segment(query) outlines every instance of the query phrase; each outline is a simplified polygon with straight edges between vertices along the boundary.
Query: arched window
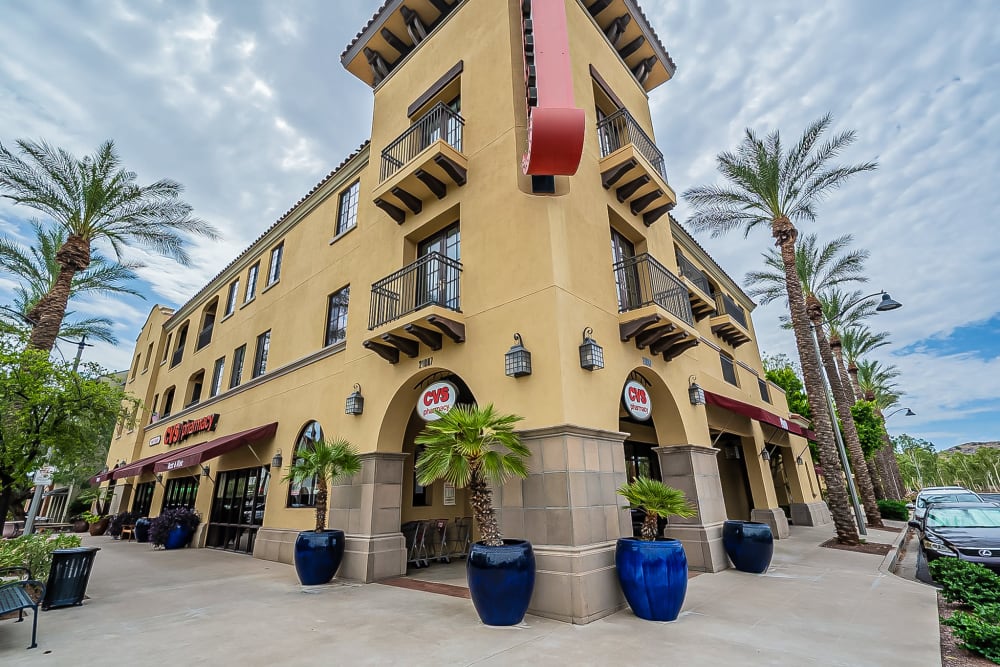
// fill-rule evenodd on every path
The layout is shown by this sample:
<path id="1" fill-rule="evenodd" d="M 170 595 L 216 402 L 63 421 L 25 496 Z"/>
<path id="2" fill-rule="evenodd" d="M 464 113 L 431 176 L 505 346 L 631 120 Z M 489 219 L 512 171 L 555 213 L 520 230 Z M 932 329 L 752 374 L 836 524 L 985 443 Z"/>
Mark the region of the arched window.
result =
<path id="1" fill-rule="evenodd" d="M 300 484 L 290 483 L 287 507 L 314 507 L 316 500 L 316 477 L 312 477 Z M 322 440 L 323 436 L 321 425 L 316 421 L 308 422 L 300 433 L 295 446 L 295 458 L 298 458 L 300 452 L 308 449 L 312 449 L 315 442 Z"/>

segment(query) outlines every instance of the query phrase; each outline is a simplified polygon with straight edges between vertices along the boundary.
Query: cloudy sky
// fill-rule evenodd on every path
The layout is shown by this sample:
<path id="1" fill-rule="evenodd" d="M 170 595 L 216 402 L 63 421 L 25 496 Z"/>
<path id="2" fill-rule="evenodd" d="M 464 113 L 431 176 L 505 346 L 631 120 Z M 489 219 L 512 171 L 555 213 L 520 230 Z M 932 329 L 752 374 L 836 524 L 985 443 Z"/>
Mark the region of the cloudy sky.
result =
<path id="1" fill-rule="evenodd" d="M 811 2 L 796 0 L 645 0 L 644 9 L 679 68 L 674 79 L 651 94 L 657 142 L 665 154 L 672 185 L 679 191 L 716 180 L 714 155 L 737 144 L 745 127 L 782 130 L 791 140 L 809 122 L 830 110 L 839 129 L 855 128 L 859 138 L 844 159 L 877 159 L 881 167 L 834 194 L 822 207 L 820 221 L 808 227 L 826 240 L 848 232 L 871 253 L 869 293 L 886 289 L 906 307 L 877 317 L 871 326 L 891 331 L 893 343 L 877 356 L 902 370 L 903 403 L 919 415 L 892 417 L 889 430 L 927 438 L 942 448 L 967 441 L 1000 439 L 1000 235 L 994 222 L 1000 201 L 1000 3 L 990 0 L 910 0 Z M 7 146 L 16 138 L 43 138 L 83 156 L 109 136 L 144 183 L 166 176 L 184 183 L 197 214 L 222 230 L 223 242 L 194 241 L 192 266 L 184 268 L 156 256 L 143 256 L 142 290 L 148 299 L 89 299 L 76 310 L 114 318 L 122 345 L 88 348 L 87 357 L 114 368 L 128 367 L 132 343 L 153 302 L 177 306 L 197 290 L 370 134 L 371 90 L 340 68 L 339 55 L 381 0 L 196 1 L 65 1 L 5 0 L 0 25 L 0 142 Z M 698 239 L 737 280 L 756 265 L 771 241 L 767 233 Z M 791 336 L 778 328 L 779 303 L 753 313 L 765 353 L 793 352 Z M 30 211 L 0 203 L 0 233 L 23 239 Z M 11 282 L 0 275 L 0 304 L 9 302 Z M 688 210 L 682 203 L 674 213 L 683 222 Z"/>

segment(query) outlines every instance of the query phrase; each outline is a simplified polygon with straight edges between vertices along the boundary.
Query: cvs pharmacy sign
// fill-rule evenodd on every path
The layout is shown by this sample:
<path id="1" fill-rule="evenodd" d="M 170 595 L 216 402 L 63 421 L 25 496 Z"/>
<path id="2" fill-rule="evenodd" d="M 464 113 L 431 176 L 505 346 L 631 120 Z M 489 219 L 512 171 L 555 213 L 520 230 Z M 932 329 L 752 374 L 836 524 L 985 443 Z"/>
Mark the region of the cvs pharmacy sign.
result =
<path id="1" fill-rule="evenodd" d="M 626 409 L 632 417 L 640 421 L 646 421 L 650 419 L 651 415 L 651 398 L 647 389 L 640 383 L 630 379 L 625 385 L 623 392 L 623 401 Z"/>
<path id="2" fill-rule="evenodd" d="M 198 419 L 181 422 L 172 426 L 167 428 L 163 437 L 163 442 L 168 445 L 175 444 L 182 441 L 195 434 L 205 431 L 215 431 L 220 414 L 212 414 Z"/>
<path id="3" fill-rule="evenodd" d="M 440 418 L 439 412 L 446 413 L 456 404 L 459 392 L 455 385 L 446 381 L 440 381 L 430 385 L 422 391 L 418 398 L 416 407 L 418 415 L 425 421 L 434 421 Z"/>

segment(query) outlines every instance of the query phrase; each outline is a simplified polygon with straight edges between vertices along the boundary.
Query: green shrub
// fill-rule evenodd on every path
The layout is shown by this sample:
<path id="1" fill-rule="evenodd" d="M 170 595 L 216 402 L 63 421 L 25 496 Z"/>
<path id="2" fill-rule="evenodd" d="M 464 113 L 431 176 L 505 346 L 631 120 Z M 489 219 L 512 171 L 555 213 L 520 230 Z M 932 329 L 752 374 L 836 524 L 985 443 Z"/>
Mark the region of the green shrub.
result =
<path id="1" fill-rule="evenodd" d="M 942 586 L 942 594 L 948 601 L 968 604 L 969 606 L 1000 604 L 1000 577 L 982 565 L 948 557 L 941 557 L 929 564 L 930 572 L 935 581 Z"/>
<path id="2" fill-rule="evenodd" d="M 0 540 L 0 567 L 19 566 L 26 566 L 30 568 L 33 578 L 45 582 L 47 579 L 52 560 L 52 550 L 79 547 L 82 539 L 77 535 L 69 533 L 62 533 L 53 535 L 43 535 L 39 534 L 25 535 L 10 540 Z"/>
<path id="3" fill-rule="evenodd" d="M 879 511 L 883 519 L 898 520 L 906 521 L 909 517 L 909 511 L 906 507 L 906 503 L 902 501 L 885 499 L 877 501 Z"/>
<path id="4" fill-rule="evenodd" d="M 989 621 L 978 615 L 957 610 L 949 619 L 942 621 L 953 628 L 957 637 L 961 640 L 963 648 L 981 655 L 1000 665 L 1000 625 Z"/>

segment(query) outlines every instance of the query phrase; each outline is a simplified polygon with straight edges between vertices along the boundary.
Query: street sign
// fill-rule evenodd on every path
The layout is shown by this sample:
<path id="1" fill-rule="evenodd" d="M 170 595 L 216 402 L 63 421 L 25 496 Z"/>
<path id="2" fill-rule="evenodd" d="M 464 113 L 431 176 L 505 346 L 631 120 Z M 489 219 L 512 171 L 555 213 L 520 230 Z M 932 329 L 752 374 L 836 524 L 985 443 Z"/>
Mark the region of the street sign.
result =
<path id="1" fill-rule="evenodd" d="M 34 475 L 34 485 L 47 486 L 52 484 L 52 478 L 55 471 L 54 466 L 48 465 L 44 465 Z"/>

